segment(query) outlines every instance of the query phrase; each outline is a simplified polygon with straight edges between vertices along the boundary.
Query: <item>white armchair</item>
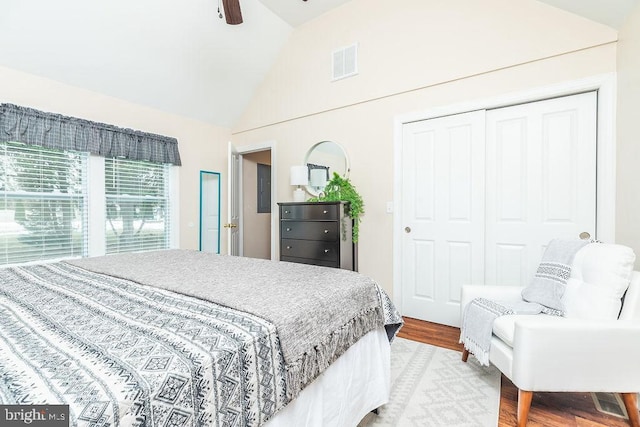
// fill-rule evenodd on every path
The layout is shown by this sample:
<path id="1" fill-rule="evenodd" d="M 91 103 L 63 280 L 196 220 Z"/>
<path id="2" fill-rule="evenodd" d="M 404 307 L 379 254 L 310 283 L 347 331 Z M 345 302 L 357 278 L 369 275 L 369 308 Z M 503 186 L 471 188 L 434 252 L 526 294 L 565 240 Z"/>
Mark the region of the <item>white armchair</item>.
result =
<path id="1" fill-rule="evenodd" d="M 545 315 L 504 315 L 494 320 L 489 359 L 518 389 L 518 427 L 526 425 L 534 391 L 557 392 L 614 392 L 621 393 L 632 427 L 640 427 L 640 422 L 637 404 L 637 394 L 640 390 L 640 272 L 631 272 L 635 257 L 630 249 L 620 245 L 590 244 L 577 253 L 572 266 L 572 272 L 563 301 L 567 312 L 565 317 Z M 497 301 L 521 301 L 521 287 L 464 285 L 461 294 L 461 310 L 477 296 Z M 621 309 L 621 296 L 625 289 L 624 302 Z M 465 351 L 462 359 L 466 362 L 469 353 Z"/>

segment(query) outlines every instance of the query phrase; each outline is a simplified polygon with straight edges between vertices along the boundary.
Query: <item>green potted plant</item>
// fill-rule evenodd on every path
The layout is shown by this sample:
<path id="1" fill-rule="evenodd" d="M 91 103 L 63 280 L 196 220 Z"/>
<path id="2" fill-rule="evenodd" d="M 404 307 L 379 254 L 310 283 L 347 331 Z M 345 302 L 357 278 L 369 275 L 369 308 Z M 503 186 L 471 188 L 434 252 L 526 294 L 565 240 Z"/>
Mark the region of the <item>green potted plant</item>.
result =
<path id="1" fill-rule="evenodd" d="M 361 196 L 348 178 L 342 177 L 334 171 L 332 179 L 328 181 L 323 191 L 318 197 L 310 199 L 310 201 L 349 201 L 349 216 L 353 221 L 352 239 L 354 243 L 357 243 L 359 235 L 359 228 L 360 218 L 364 213 L 364 204 Z"/>

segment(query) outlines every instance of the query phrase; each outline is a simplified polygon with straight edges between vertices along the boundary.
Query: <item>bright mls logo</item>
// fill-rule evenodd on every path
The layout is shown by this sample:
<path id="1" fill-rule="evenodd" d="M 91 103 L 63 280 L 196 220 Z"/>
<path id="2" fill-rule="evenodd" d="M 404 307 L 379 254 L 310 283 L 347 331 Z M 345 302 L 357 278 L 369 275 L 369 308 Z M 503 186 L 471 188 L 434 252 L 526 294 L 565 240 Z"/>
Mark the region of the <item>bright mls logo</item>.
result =
<path id="1" fill-rule="evenodd" d="M 21 426 L 28 425 L 38 427 L 69 427 L 69 405 L 0 405 L 0 426 Z"/>

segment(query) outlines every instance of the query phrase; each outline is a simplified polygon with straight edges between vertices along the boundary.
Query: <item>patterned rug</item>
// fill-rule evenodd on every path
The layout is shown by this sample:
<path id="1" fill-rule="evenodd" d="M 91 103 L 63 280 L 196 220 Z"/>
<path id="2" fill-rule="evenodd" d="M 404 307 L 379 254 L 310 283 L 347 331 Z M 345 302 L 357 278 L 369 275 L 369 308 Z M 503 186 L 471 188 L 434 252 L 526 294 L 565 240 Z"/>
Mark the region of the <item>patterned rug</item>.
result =
<path id="1" fill-rule="evenodd" d="M 378 415 L 368 414 L 357 427 L 379 427 L 386 426 L 409 427 L 435 427 L 439 426 L 454 427 L 495 427 L 498 423 L 500 392 L 500 372 L 494 367 L 481 367 L 473 357 L 469 357 L 467 364 L 460 361 L 462 353 L 396 337 L 392 345 L 391 358 L 391 391 L 390 402 L 381 408 Z"/>

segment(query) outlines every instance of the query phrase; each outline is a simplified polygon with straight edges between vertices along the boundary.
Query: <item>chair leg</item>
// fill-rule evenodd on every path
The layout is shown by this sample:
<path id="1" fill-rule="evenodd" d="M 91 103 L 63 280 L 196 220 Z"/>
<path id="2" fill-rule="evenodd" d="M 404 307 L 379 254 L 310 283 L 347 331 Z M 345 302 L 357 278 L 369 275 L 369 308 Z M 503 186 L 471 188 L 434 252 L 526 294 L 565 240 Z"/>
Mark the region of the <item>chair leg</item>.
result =
<path id="1" fill-rule="evenodd" d="M 462 361 L 465 362 L 467 362 L 469 354 L 469 351 L 467 349 L 463 349 L 462 357 Z"/>
<path id="2" fill-rule="evenodd" d="M 629 417 L 629 422 L 632 427 L 640 427 L 640 418 L 638 410 L 637 401 L 637 393 L 620 393 L 622 397 L 627 413 Z"/>
<path id="3" fill-rule="evenodd" d="M 527 423 L 528 416 L 532 400 L 533 395 L 533 391 L 527 391 L 518 389 L 517 419 L 517 427 L 525 427 Z"/>

